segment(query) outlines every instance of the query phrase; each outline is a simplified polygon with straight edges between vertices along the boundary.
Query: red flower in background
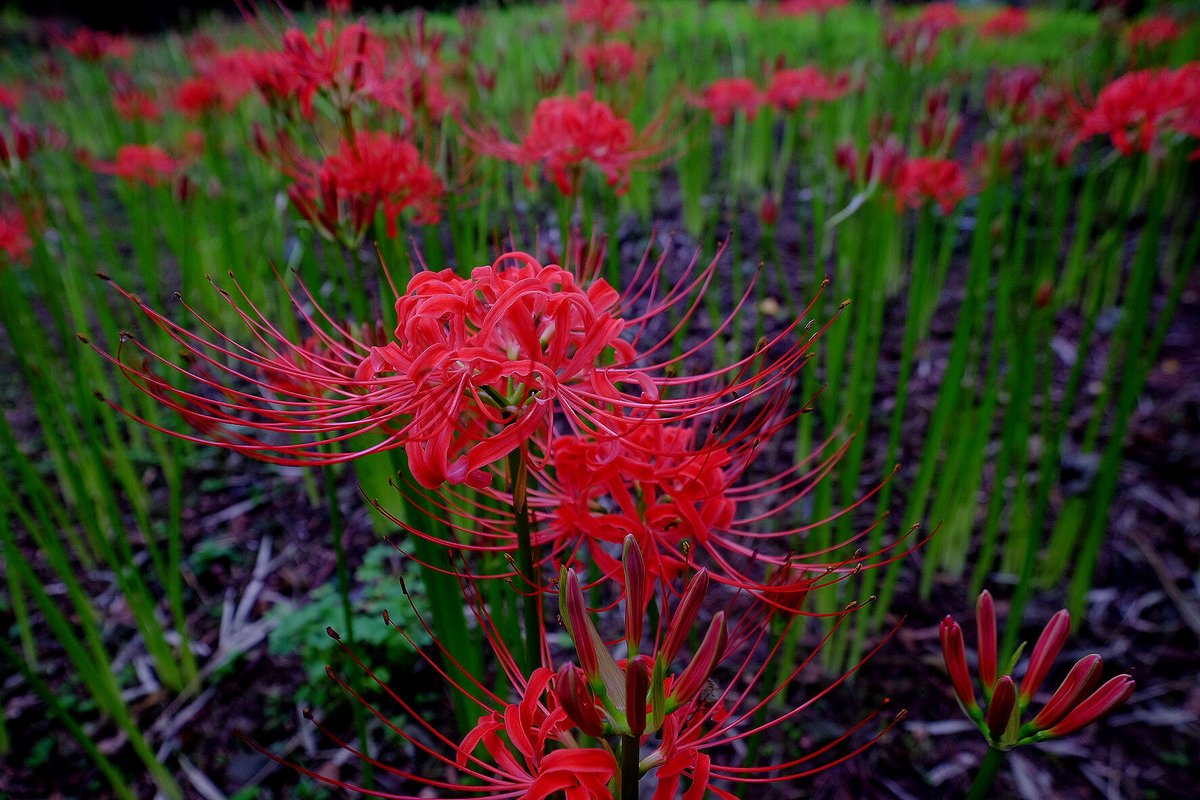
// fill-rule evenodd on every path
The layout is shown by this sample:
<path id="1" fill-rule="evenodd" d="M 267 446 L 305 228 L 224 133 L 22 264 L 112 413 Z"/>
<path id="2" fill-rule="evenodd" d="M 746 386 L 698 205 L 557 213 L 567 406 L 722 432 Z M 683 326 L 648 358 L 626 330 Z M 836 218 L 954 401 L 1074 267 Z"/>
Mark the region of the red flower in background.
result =
<path id="1" fill-rule="evenodd" d="M 547 98 L 538 102 L 528 132 L 519 144 L 505 141 L 496 136 L 473 135 L 479 145 L 488 154 L 531 167 L 540 164 L 563 195 L 577 192 L 580 172 L 588 163 L 599 169 L 609 184 L 621 192 L 628 186 L 629 174 L 636 164 L 654 154 L 658 148 L 647 141 L 651 128 L 639 135 L 630 121 L 616 114 L 610 106 L 586 92 L 577 95 Z"/>
<path id="2" fill-rule="evenodd" d="M 750 78 L 722 78 L 715 81 L 706 88 L 701 97 L 694 100 L 695 105 L 708 110 L 713 116 L 715 123 L 726 126 L 732 123 L 735 113 L 740 112 L 745 114 L 748 119 L 754 119 L 766 99 L 763 93 Z"/>
<path id="3" fill-rule="evenodd" d="M 21 105 L 22 94 L 18 88 L 13 86 L 0 84 L 0 107 L 9 111 L 17 111 Z"/>
<path id="4" fill-rule="evenodd" d="M 918 208 L 931 200 L 938 204 L 943 213 L 948 213 L 963 199 L 970 194 L 964 169 L 954 160 L 938 158 L 910 158 L 905 161 L 896 179 L 895 188 L 898 205 L 906 205 L 911 208 Z"/>
<path id="5" fill-rule="evenodd" d="M 566 0 L 567 16 L 570 21 L 595 27 L 609 33 L 628 28 L 636 17 L 637 9 L 632 0 Z"/>
<path id="6" fill-rule="evenodd" d="M 979 29 L 980 35 L 990 38 L 1012 37 L 1022 34 L 1030 28 L 1030 22 L 1028 12 L 1024 8 L 1006 7 L 993 15 L 983 22 Z"/>
<path id="7" fill-rule="evenodd" d="M 109 58 L 128 60 L 134 55 L 133 43 L 128 37 L 118 36 L 85 28 L 78 28 L 71 37 L 61 40 L 60 44 L 81 60 L 94 62 Z"/>
<path id="8" fill-rule="evenodd" d="M 845 96 L 849 91 L 849 76 L 845 74 L 830 76 L 811 66 L 792 69 L 781 69 L 774 73 L 766 91 L 766 100 L 782 111 L 792 111 L 807 102 L 829 102 Z"/>
<path id="9" fill-rule="evenodd" d="M 182 169 L 182 163 L 168 155 L 163 149 L 155 145 L 143 145 L 131 144 L 120 146 L 113 161 L 94 161 L 91 166 L 98 172 L 115 176 L 129 183 L 140 183 L 152 186 L 157 186 L 173 177 Z"/>
<path id="10" fill-rule="evenodd" d="M 337 31 L 335 20 L 325 19 L 318 22 L 317 32 L 311 40 L 303 31 L 294 28 L 285 32 L 283 39 L 285 62 L 297 79 L 297 96 L 302 112 L 306 118 L 311 118 L 313 113 L 312 101 L 317 92 L 328 93 L 337 109 L 347 108 L 353 96 L 362 90 L 368 81 L 369 75 L 380 67 L 384 59 L 383 45 L 364 23 L 352 23 Z"/>
<path id="11" fill-rule="evenodd" d="M 28 229 L 28 225 L 24 216 L 19 209 L 10 208 L 0 211 L 0 251 L 4 254 L 7 264 L 24 263 L 28 261 L 29 254 L 33 247 L 33 242 Z"/>
<path id="12" fill-rule="evenodd" d="M 175 107 L 186 116 L 192 118 L 201 117 L 218 109 L 229 110 L 234 106 L 230 101 L 230 95 L 222 91 L 218 83 L 209 77 L 198 76 L 183 81 L 177 88 L 174 95 Z"/>
<path id="13" fill-rule="evenodd" d="M 1078 141 L 1096 135 L 1108 135 L 1114 145 L 1125 155 L 1141 152 L 1149 152 L 1156 146 L 1160 134 L 1172 131 L 1195 137 L 1200 129 L 1200 65 L 1194 62 L 1176 70 L 1156 69 L 1134 71 L 1119 77 L 1101 89 L 1092 108 L 1083 112 L 1077 135 Z"/>
<path id="14" fill-rule="evenodd" d="M 397 218 L 407 208 L 415 208 L 420 223 L 436 222 L 440 215 L 439 203 L 444 193 L 444 185 L 435 172 L 423 162 L 416 147 L 403 139 L 384 132 L 359 131 L 352 141 L 341 141 L 336 152 L 327 157 L 320 165 L 291 166 L 297 180 L 287 191 L 300 214 L 335 238 L 348 226 L 351 241 L 358 241 L 373 222 L 378 208 L 383 210 L 390 237 L 397 236 Z"/>
<path id="15" fill-rule="evenodd" d="M 130 121 L 158 121 L 161 117 L 161 111 L 155 100 L 141 90 L 134 88 L 129 88 L 116 93 L 113 98 L 114 108 L 121 117 Z"/>
<path id="16" fill-rule="evenodd" d="M 873 183 L 890 187 L 896 186 L 907 157 L 904 148 L 894 136 L 889 136 L 884 140 L 871 143 L 861 155 L 852 143 L 844 143 L 835 150 L 835 162 L 838 167 L 847 173 L 851 180 L 861 186 Z"/>
<path id="17" fill-rule="evenodd" d="M 940 625 L 940 635 L 945 663 L 959 704 L 965 714 L 984 734 L 990 746 L 1002 750 L 1068 735 L 1094 722 L 1127 700 L 1134 690 L 1134 682 L 1128 674 L 1119 675 L 1100 685 L 1102 662 L 1100 655 L 1087 655 L 1078 661 L 1031 722 L 1022 724 L 1021 717 L 1047 677 L 1069 634 L 1070 620 L 1067 610 L 1058 611 L 1046 625 L 1032 652 L 1022 681 L 1018 684 L 1011 675 L 998 675 L 997 626 L 994 606 L 990 593 L 984 591 L 977 600 L 978 671 L 984 697 L 984 708 L 977 703 L 966 660 L 962 630 L 950 615 Z"/>
<path id="18" fill-rule="evenodd" d="M 792 16 L 800 16 L 814 13 L 819 14 L 825 14 L 835 9 L 843 7 L 849 4 L 849 0 L 781 0 L 772 7 L 777 13 Z"/>
<path id="19" fill-rule="evenodd" d="M 622 41 L 609 41 L 584 46 L 579 52 L 579 61 L 595 83 L 616 83 L 626 79 L 638 68 L 638 56 L 632 46 Z"/>
<path id="20" fill-rule="evenodd" d="M 933 2 L 923 6 L 917 18 L 917 22 L 927 31 L 935 37 L 944 31 L 964 26 L 967 22 L 954 2 Z"/>
<path id="21" fill-rule="evenodd" d="M 1144 48 L 1154 50 L 1165 46 L 1179 39 L 1183 31 L 1182 27 L 1179 22 L 1172 17 L 1163 15 L 1148 17 L 1130 26 L 1126 33 L 1126 42 L 1130 49 Z"/>

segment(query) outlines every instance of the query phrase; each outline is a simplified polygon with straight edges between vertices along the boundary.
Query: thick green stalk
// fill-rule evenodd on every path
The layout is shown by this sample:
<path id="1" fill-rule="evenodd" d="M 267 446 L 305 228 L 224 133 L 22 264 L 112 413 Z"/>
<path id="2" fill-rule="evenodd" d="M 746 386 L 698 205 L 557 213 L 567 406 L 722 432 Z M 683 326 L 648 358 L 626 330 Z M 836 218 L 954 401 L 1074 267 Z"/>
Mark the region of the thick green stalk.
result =
<path id="1" fill-rule="evenodd" d="M 510 452 L 508 457 L 514 519 L 518 543 L 517 564 L 522 584 L 519 589 L 522 600 L 524 625 L 523 648 L 525 674 L 530 674 L 541 662 L 540 646 L 541 638 L 541 598 L 540 585 L 535 570 L 527 496 L 529 474 L 527 457 L 522 447 Z"/>
<path id="2" fill-rule="evenodd" d="M 990 796 L 991 787 L 1008 752 L 989 747 L 966 797 L 965 800 L 987 800 Z"/>

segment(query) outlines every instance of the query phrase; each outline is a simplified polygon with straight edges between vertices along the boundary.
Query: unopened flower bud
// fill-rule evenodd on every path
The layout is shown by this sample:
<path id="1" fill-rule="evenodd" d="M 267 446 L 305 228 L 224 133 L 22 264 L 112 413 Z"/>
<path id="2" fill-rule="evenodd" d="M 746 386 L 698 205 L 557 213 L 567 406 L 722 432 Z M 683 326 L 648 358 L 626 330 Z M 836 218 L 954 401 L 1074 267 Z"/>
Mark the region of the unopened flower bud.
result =
<path id="1" fill-rule="evenodd" d="M 727 634 L 724 611 L 720 611 L 714 616 L 706 634 L 693 658 L 673 686 L 670 700 L 679 705 L 685 704 L 700 691 L 724 655 L 727 644 Z"/>
<path id="2" fill-rule="evenodd" d="M 996 684 L 995 689 L 987 710 L 986 723 L 989 736 L 993 744 L 1006 744 L 1010 746 L 1016 742 L 1006 742 L 1006 734 L 1015 717 L 1017 710 L 1017 698 L 1015 685 L 1010 676 L 1005 675 L 1000 677 Z"/>
<path id="3" fill-rule="evenodd" d="M 657 656 L 667 664 L 673 661 L 683 642 L 693 628 L 701 605 L 708 589 L 709 579 L 707 570 L 701 569 L 688 583 L 672 617 L 666 636 Z"/>
<path id="4" fill-rule="evenodd" d="M 555 683 L 555 691 L 560 704 L 570 720 L 589 736 L 598 737 L 604 734 L 604 720 L 591 693 L 588 689 L 581 670 L 572 663 L 564 663 L 559 669 Z"/>

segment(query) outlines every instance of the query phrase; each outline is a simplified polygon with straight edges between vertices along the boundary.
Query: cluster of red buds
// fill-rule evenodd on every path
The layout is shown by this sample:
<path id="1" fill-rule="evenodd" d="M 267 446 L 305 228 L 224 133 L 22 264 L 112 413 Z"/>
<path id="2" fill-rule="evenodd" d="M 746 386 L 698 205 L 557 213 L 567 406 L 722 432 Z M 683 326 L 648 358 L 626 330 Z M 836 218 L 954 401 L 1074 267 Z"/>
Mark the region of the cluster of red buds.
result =
<path id="1" fill-rule="evenodd" d="M 1046 625 L 1034 647 L 1022 680 L 1018 683 L 1011 675 L 1021 653 L 1019 648 L 1002 674 L 998 665 L 996 613 L 990 593 L 984 591 L 977 600 L 978 675 L 983 691 L 983 704 L 977 702 L 968 667 L 961 627 L 948 615 L 941 624 L 940 635 L 945 663 L 959 704 L 965 714 L 983 733 L 991 747 L 1002 750 L 1068 735 L 1092 723 L 1126 701 L 1133 692 L 1134 682 L 1128 674 L 1117 675 L 1100 686 L 1102 662 L 1100 655 L 1092 654 L 1081 658 L 1072 668 L 1062 683 L 1030 721 L 1022 722 L 1024 714 L 1048 675 L 1070 632 L 1070 619 L 1067 610 L 1057 612 Z"/>

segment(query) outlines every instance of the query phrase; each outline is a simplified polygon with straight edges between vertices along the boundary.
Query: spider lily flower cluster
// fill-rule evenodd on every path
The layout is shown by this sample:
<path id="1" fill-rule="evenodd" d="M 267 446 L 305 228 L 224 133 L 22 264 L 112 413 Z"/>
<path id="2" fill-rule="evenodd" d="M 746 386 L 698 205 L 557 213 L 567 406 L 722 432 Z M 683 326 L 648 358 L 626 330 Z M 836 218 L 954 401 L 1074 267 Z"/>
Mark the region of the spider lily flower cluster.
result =
<path id="1" fill-rule="evenodd" d="M 849 759 L 879 739 L 902 715 L 862 741 L 852 741 L 880 715 L 874 711 L 824 746 L 774 765 L 747 767 L 722 762 L 731 745 L 796 717 L 843 682 L 849 672 L 787 711 L 772 713 L 773 703 L 813 660 L 814 652 L 771 684 L 765 674 L 786 633 L 770 635 L 770 609 L 758 603 L 731 605 L 705 618 L 711 586 L 706 571 L 695 572 L 681 589 L 662 582 L 645 591 L 645 560 L 632 535 L 623 541 L 621 562 L 626 587 L 623 614 L 603 613 L 598 617 L 588 608 L 578 573 L 564 568 L 558 581 L 560 617 L 572 644 L 566 653 L 553 648 L 547 631 L 541 631 L 541 663 L 527 675 L 521 671 L 482 602 L 471 607 L 499 660 L 510 696 L 476 681 L 455 688 L 483 697 L 480 721 L 456 743 L 385 685 L 363 662 L 353 659 L 413 721 L 408 725 L 386 724 L 416 748 L 477 784 L 463 786 L 373 762 L 375 766 L 412 782 L 441 790 L 444 797 L 518 797 L 541 800 L 562 791 L 568 799 L 601 800 L 637 795 L 642 780 L 652 787 L 655 800 L 673 800 L 683 788 L 683 798 L 735 797 L 721 785 L 742 782 L 771 785 L 811 775 Z M 618 618 L 625 620 L 617 657 L 600 633 Z M 306 770 L 316 778 L 351 790 L 360 788 Z M 687 641 L 698 627 L 705 631 L 693 649 Z M 400 798 L 416 796 L 375 791 L 374 796 Z M 386 723 L 386 712 L 370 704 L 370 711 Z M 440 672 L 434 655 L 422 654 Z M 347 687 L 344 677 L 330 671 L 336 681 Z"/>
<path id="2" fill-rule="evenodd" d="M 811 340 L 794 336 L 799 319 L 759 345 L 757 351 L 705 375 L 677 376 L 675 366 L 701 351 L 720 331 L 681 355 L 661 356 L 666 340 L 649 345 L 644 338 L 648 325 L 676 305 L 694 311 L 717 263 L 690 272 L 666 295 L 656 295 L 661 263 L 646 267 L 634 289 L 622 295 L 604 281 L 514 251 L 462 278 L 448 271 L 416 273 L 395 305 L 398 322 L 390 341 L 365 341 L 346 327 L 328 324 L 326 312 L 303 313 L 313 337 L 296 344 L 252 305 L 245 310 L 226 294 L 248 329 L 257 350 L 220 335 L 210 340 L 175 323 L 124 290 L 119 290 L 183 348 L 189 364 L 177 365 L 130 337 L 121 345 L 142 351 L 145 362 L 119 355 L 113 360 L 138 387 L 176 409 L 198 432 L 178 434 L 281 464 L 316 465 L 350 460 L 360 453 L 404 447 L 415 479 L 429 489 L 447 482 L 486 486 L 492 479 L 483 469 L 521 447 L 547 453 L 558 422 L 579 434 L 614 435 L 630 422 L 655 426 L 721 413 L 786 385 L 805 359 Z M 193 381 L 179 388 L 149 368 L 156 364 Z M 368 432 L 382 435 L 356 452 L 354 440 Z M 777 356 L 757 371 L 751 368 L 767 355 Z M 309 295 L 297 308 L 316 301 Z"/>
<path id="3" fill-rule="evenodd" d="M 1085 656 L 1075 663 L 1064 680 L 1031 720 L 1022 723 L 1024 713 L 1039 691 L 1064 645 L 1070 630 L 1070 617 L 1066 610 L 1059 611 L 1047 623 L 1034 647 L 1022 680 L 1018 683 L 1011 674 L 1021 654 L 1019 649 L 1002 675 L 998 665 L 996 612 L 990 593 L 983 591 L 976 602 L 978 674 L 982 687 L 984 704 L 977 703 L 967 663 L 961 627 L 949 615 L 941 622 L 940 631 L 944 659 L 958 702 L 964 713 L 982 732 L 991 747 L 1002 750 L 1068 735 L 1091 724 L 1126 701 L 1134 690 L 1134 680 L 1127 674 L 1118 675 L 1100 685 L 1102 658 L 1095 654 Z"/>

